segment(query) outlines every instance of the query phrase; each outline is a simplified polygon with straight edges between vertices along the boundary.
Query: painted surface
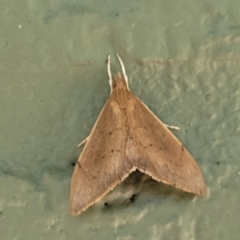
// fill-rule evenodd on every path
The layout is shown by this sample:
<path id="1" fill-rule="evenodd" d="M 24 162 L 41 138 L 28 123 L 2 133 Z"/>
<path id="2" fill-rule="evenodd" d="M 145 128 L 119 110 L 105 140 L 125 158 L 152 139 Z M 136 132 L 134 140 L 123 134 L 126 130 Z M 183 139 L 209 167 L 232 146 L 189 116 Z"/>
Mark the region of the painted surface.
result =
<path id="1" fill-rule="evenodd" d="M 12 1 L 2 0 L 0 11 L 0 170 L 0 225 L 1 239 L 7 240 L 50 239 L 116 239 L 123 240 L 140 239 L 218 240 L 239 239 L 240 231 L 240 159 L 239 137 L 240 125 L 240 10 L 238 1 L 229 0 L 209 1 L 205 0 L 195 1 L 182 0 L 178 1 L 157 0 L 121 1 L 62 1 Z M 166 123 L 179 126 L 181 130 L 173 132 L 184 144 L 197 161 L 203 173 L 208 189 L 207 197 L 196 197 L 156 182 L 139 173 L 134 174 L 105 198 L 78 217 L 71 217 L 68 208 L 69 186 L 74 164 L 81 150 L 75 146 L 88 135 L 109 93 L 109 88 L 105 61 L 108 53 L 113 55 L 113 73 L 121 69 L 113 54 L 117 51 L 122 56 L 129 76 L 131 90 L 159 116 Z M 134 201 L 130 199 L 136 193 Z"/>

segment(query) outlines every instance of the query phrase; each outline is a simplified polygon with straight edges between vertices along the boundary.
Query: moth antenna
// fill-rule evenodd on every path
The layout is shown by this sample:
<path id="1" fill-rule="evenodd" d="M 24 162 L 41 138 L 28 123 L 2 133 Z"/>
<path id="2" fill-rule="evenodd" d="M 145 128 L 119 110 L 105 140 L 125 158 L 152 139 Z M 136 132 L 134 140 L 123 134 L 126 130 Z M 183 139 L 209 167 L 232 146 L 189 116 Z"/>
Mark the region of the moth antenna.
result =
<path id="1" fill-rule="evenodd" d="M 112 83 L 113 83 L 111 71 L 111 65 L 110 67 L 111 63 L 111 59 L 110 55 L 108 55 L 107 64 L 107 68 L 109 79 L 110 91 L 110 95 L 112 93 L 113 89 Z"/>
<path id="2" fill-rule="evenodd" d="M 127 86 L 128 90 L 131 90 L 129 88 L 128 77 L 126 73 L 125 67 L 123 62 L 118 53 L 116 53 L 116 55 L 120 63 L 122 70 L 123 76 Z"/>

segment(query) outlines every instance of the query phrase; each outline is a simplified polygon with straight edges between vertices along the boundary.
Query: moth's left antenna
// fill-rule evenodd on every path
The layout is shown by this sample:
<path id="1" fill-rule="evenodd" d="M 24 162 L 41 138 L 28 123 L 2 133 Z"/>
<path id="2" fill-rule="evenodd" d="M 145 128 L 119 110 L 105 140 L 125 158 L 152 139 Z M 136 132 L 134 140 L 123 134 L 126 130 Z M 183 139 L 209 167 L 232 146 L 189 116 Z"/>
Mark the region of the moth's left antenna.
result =
<path id="1" fill-rule="evenodd" d="M 107 68 L 109 79 L 110 90 L 110 94 L 111 94 L 113 90 L 112 83 L 113 83 L 111 71 L 111 65 L 110 67 L 111 63 L 111 59 L 110 55 L 108 55 L 107 64 Z"/>

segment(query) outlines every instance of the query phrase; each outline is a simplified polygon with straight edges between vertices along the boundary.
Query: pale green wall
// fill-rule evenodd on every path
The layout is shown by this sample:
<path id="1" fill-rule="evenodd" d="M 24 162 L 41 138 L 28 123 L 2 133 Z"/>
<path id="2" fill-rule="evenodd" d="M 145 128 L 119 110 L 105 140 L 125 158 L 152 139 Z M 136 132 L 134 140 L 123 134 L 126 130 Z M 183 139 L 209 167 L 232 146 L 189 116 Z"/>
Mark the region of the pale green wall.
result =
<path id="1" fill-rule="evenodd" d="M 124 0 L 100 1 L 96 0 L 50 1 L 2 0 L 0 4 L 0 175 L 0 231 L 1 239 L 8 240 L 56 239 L 61 240 L 78 239 L 159 240 L 238 240 L 240 235 L 240 149 L 239 145 L 240 115 L 240 2 L 232 0 L 209 1 L 171 0 Z M 120 186 L 106 198 L 78 217 L 70 216 L 68 209 L 69 184 L 73 169 L 71 163 L 75 162 L 81 150 L 75 146 L 88 135 L 109 93 L 105 60 L 109 53 L 113 55 L 117 50 L 120 54 L 126 65 L 132 91 L 139 97 L 166 123 L 179 126 L 181 130 L 174 133 L 184 144 L 196 159 L 203 173 L 208 189 L 207 197 L 194 197 L 150 180 L 142 175 L 128 179 L 127 184 Z M 113 56 L 113 69 L 115 73 L 121 68 Z M 133 193 L 137 193 L 136 201 L 130 204 L 127 200 Z M 110 204 L 107 208 L 102 204 L 106 201 Z"/>

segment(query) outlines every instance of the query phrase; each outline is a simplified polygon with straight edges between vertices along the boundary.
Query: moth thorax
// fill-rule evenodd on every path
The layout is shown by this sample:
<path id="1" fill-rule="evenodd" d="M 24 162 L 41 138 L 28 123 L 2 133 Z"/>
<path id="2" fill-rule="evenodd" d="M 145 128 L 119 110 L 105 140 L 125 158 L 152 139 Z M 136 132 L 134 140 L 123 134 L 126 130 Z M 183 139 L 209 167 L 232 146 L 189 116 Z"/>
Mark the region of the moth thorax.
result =
<path id="1" fill-rule="evenodd" d="M 114 78 L 113 89 L 117 88 L 118 89 L 127 89 L 127 85 L 124 79 L 120 73 L 116 74 Z"/>

